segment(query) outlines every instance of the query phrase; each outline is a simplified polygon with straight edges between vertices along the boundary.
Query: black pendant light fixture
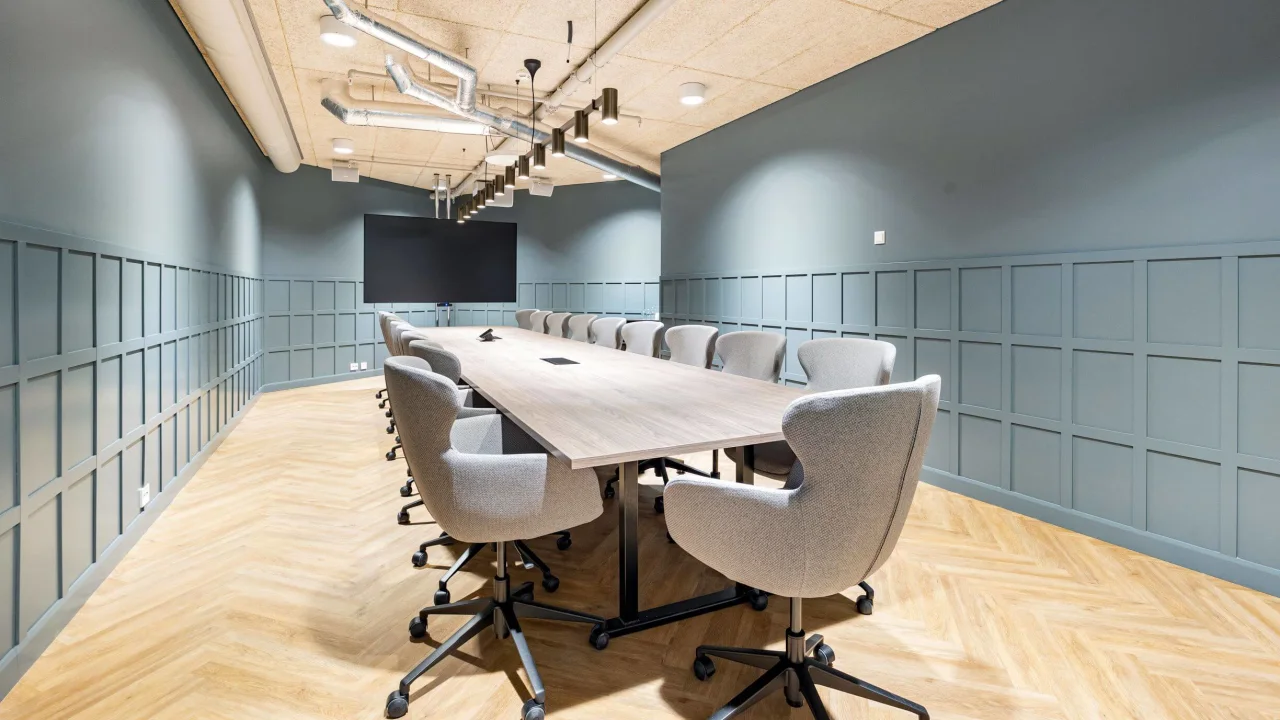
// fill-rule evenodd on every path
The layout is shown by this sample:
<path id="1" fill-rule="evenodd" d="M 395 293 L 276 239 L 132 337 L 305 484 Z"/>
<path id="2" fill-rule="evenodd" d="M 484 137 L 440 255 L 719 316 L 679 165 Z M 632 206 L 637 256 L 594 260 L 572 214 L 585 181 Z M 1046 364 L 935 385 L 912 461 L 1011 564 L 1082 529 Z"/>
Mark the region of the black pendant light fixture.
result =
<path id="1" fill-rule="evenodd" d="M 617 124 L 619 115 L 618 92 L 616 88 L 605 87 L 602 94 L 601 122 L 607 125 L 613 125 Z"/>
<path id="2" fill-rule="evenodd" d="M 521 155 L 517 161 L 517 169 L 516 174 L 519 179 L 530 179 L 530 159 L 528 155 Z"/>
<path id="3" fill-rule="evenodd" d="M 546 145 L 543 143 L 534 144 L 533 153 L 532 168 L 540 170 L 545 169 L 546 165 Z"/>
<path id="4" fill-rule="evenodd" d="M 517 171 L 515 165 L 507 166 L 505 170 L 504 177 L 505 183 L 507 187 L 514 191 L 516 184 Z M 527 160 L 522 155 L 518 160 Z"/>
<path id="5" fill-rule="evenodd" d="M 585 144 L 589 142 L 589 119 L 585 111 L 581 110 L 576 110 L 574 114 L 574 142 L 581 144 Z"/>
<path id="6" fill-rule="evenodd" d="M 563 129 L 555 128 L 552 132 L 551 155 L 558 158 L 565 156 L 565 134 Z"/>
<path id="7" fill-rule="evenodd" d="M 505 176 L 504 174 L 498 174 L 494 180 L 494 197 L 503 197 L 506 191 Z"/>

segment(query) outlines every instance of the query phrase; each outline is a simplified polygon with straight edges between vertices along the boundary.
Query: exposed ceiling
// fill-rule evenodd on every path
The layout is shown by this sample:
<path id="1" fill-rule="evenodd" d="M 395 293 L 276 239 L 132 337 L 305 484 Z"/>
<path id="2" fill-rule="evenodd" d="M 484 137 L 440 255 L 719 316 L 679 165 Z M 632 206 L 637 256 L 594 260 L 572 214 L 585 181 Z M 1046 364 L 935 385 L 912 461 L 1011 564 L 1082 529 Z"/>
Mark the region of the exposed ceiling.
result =
<path id="1" fill-rule="evenodd" d="M 642 117 L 610 126 L 592 123 L 591 143 L 656 172 L 663 151 L 991 5 L 999 0 L 679 0 L 630 44 L 570 100 L 586 105 L 604 87 L 618 87 L 623 113 Z M 418 131 L 346 126 L 320 106 L 322 80 L 347 77 L 350 69 L 384 76 L 385 45 L 363 34 L 354 48 L 335 48 L 319 40 L 319 20 L 328 11 L 322 0 L 247 0 L 306 164 L 330 167 L 334 137 L 354 139 L 361 175 L 410 186 L 430 188 L 434 172 L 453 173 L 455 184 L 484 158 L 486 138 Z M 438 46 L 465 58 L 478 69 L 482 100 L 485 88 L 512 88 L 525 57 L 543 61 L 536 85 L 540 94 L 553 90 L 645 0 L 367 0 L 368 9 L 401 23 Z M 546 174 L 559 185 L 602 181 L 600 171 L 566 158 L 550 158 Z M 396 92 L 390 80 L 357 76 L 351 90 L 354 97 L 402 103 L 416 102 Z M 695 81 L 706 85 L 706 103 L 692 107 L 679 103 L 679 85 Z M 544 122 L 558 126 L 572 115 L 564 108 Z M 491 105 L 516 108 L 514 99 L 489 98 Z M 414 71 L 426 79 L 429 66 L 413 58 Z M 566 20 L 574 23 L 573 46 L 566 44 Z M 517 109 L 527 113 L 530 105 L 524 100 Z"/>

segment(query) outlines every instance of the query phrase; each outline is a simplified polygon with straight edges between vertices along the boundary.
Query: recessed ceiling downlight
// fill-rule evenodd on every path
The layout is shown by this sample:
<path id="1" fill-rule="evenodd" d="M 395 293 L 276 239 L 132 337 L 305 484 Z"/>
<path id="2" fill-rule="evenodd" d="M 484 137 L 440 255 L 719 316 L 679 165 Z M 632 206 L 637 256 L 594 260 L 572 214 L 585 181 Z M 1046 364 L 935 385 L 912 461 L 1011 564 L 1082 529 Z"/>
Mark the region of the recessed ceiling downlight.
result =
<path id="1" fill-rule="evenodd" d="M 699 105 L 704 102 L 706 88 L 704 84 L 696 82 L 683 83 L 680 87 L 680 103 L 687 105 Z"/>
<path id="2" fill-rule="evenodd" d="M 320 38 L 327 44 L 335 47 L 348 48 L 357 45 L 357 35 L 354 29 L 342 23 L 329 14 L 320 18 Z"/>

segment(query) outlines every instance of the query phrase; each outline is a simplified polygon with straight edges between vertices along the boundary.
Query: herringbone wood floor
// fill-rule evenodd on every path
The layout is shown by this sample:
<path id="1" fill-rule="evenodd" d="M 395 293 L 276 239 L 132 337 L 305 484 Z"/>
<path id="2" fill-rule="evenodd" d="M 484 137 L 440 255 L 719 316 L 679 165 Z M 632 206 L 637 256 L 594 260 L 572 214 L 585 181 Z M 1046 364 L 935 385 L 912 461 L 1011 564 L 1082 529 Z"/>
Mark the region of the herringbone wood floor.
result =
<path id="1" fill-rule="evenodd" d="M 400 527 L 394 522 L 405 465 L 382 460 L 389 441 L 372 395 L 379 382 L 366 380 L 266 395 L 0 706 L 2 718 L 290 720 L 296 718 L 380 718 L 385 695 L 435 644 L 409 642 L 406 623 L 430 597 L 452 550 L 434 550 L 430 567 L 414 570 L 408 560 L 417 543 L 436 533 L 430 525 Z M 934 718 L 1001 720 L 1040 718 L 1280 718 L 1280 600 L 923 485 L 896 555 L 872 581 L 879 592 L 874 616 L 857 616 L 849 595 L 806 603 L 806 630 L 824 633 L 838 654 L 837 666 L 927 705 Z M 780 647 L 787 619 L 785 602 L 775 601 L 764 614 L 741 607 L 616 641 L 603 654 L 588 647 L 583 627 L 532 621 L 525 625 L 547 686 L 552 718 L 703 718 L 752 679 L 753 672 L 723 663 L 710 683 L 698 683 L 688 670 L 697 643 Z M 527 693 L 515 648 L 487 633 L 416 686 L 410 718 L 514 720 Z M 611 615 L 616 589 L 613 502 L 604 517 L 576 531 L 573 549 L 559 553 L 547 539 L 533 542 L 562 578 L 561 591 L 542 600 Z M 653 605 L 721 587 L 724 581 L 665 541 L 661 520 L 642 499 L 642 601 Z M 852 719 L 905 717 L 844 695 L 826 695 L 834 717 Z M 478 562 L 453 582 L 454 599 L 487 591 L 491 565 Z M 752 718 L 808 718 L 777 695 L 747 713 Z M 433 623 L 431 637 L 441 639 L 460 623 L 455 619 Z"/>

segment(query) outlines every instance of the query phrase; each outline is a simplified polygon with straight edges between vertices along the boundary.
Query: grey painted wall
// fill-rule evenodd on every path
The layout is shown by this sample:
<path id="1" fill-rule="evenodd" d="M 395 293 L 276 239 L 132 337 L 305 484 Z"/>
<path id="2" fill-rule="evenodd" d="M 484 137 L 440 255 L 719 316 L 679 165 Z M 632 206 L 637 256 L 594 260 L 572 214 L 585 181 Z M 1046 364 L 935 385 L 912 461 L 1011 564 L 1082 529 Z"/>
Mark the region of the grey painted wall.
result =
<path id="1" fill-rule="evenodd" d="M 1280 6 L 1269 0 L 1015 0 L 1004 2 L 673 149 L 663 155 L 663 273 L 801 268 L 857 263 L 1267 239 L 1280 236 L 1280 176 L 1273 161 L 1280 150 Z M 875 229 L 888 231 L 888 245 L 872 246 Z"/>
<path id="2" fill-rule="evenodd" d="M 363 216 L 367 213 L 434 215 L 434 205 L 425 192 L 365 179 L 355 185 L 330 182 L 328 172 L 304 167 L 295 176 L 267 181 L 264 228 L 264 268 L 266 272 L 264 381 L 268 390 L 352 377 L 353 372 L 377 371 L 386 354 L 376 323 L 376 310 L 393 310 L 420 327 L 440 323 L 435 307 L 422 304 L 366 304 L 362 302 Z M 656 311 L 659 303 L 660 208 L 658 194 L 622 182 L 558 188 L 551 198 L 534 197 L 520 190 L 512 208 L 487 208 L 475 222 L 496 221 L 517 223 L 518 302 L 457 305 L 451 322 L 456 325 L 515 325 L 514 310 L 524 307 L 633 316 Z M 351 362 L 368 370 L 350 371 Z"/>
<path id="3" fill-rule="evenodd" d="M 870 334 L 899 347 L 895 378 L 941 373 L 945 395 L 927 460 L 929 480 L 954 490 L 1279 595 L 1280 539 L 1274 520 L 1280 504 L 1280 329 L 1274 310 L 1280 303 L 1280 177 L 1274 166 L 1280 144 L 1280 6 L 1253 0 L 1206 3 L 1193 0 L 1011 0 L 670 151 L 663 156 L 663 315 L 671 322 L 708 322 L 724 329 L 763 328 L 788 336 L 787 382 L 805 382 L 794 355 L 799 343 L 814 337 Z M 874 230 L 888 230 L 888 246 L 871 245 Z M 789 202 L 769 202 L 783 187 Z"/>
<path id="4" fill-rule="evenodd" d="M 40 0 L 6 4 L 0 33 L 0 264 L 0 692 L 7 691 L 218 443 L 261 384 L 261 298 L 258 182 L 268 166 L 167 3 L 148 0 Z M 137 489 L 150 483 L 153 500 L 142 511 Z"/>

